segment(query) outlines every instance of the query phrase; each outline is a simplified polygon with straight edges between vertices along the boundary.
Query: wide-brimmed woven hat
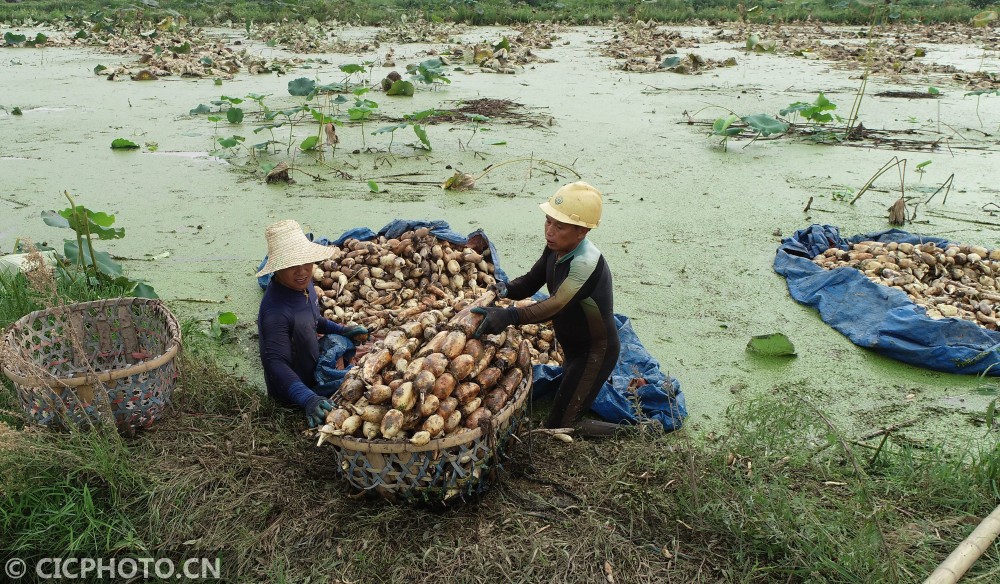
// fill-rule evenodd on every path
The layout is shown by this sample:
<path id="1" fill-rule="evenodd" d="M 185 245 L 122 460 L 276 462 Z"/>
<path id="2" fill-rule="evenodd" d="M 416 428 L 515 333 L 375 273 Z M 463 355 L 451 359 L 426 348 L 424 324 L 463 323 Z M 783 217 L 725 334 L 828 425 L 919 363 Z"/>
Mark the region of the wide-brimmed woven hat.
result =
<path id="1" fill-rule="evenodd" d="M 265 234 L 268 246 L 268 254 L 265 265 L 255 276 L 260 277 L 286 268 L 319 261 L 330 258 L 334 252 L 333 248 L 311 242 L 304 234 L 299 223 L 293 220 L 283 220 L 266 227 Z"/>

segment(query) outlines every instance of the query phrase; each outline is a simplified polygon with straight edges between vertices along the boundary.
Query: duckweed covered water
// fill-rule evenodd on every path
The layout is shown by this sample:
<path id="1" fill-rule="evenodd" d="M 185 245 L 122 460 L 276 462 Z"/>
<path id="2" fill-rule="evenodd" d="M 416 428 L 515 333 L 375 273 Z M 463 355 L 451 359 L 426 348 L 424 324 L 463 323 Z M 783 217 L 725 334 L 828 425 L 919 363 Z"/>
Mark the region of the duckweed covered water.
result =
<path id="1" fill-rule="evenodd" d="M 704 42 L 689 51 L 717 61 L 735 56 L 738 64 L 693 75 L 627 73 L 597 51 L 611 33 L 607 28 L 569 28 L 541 55 L 556 62 L 535 64 L 514 75 L 487 74 L 470 65 L 450 73 L 452 83 L 433 92 L 420 87 L 412 100 L 370 93 L 382 113 L 395 116 L 484 97 L 517 101 L 536 122 L 531 127 L 494 120 L 473 132 L 472 124 L 435 124 L 427 128 L 433 152 L 414 150 L 411 130 L 398 131 L 388 153 L 388 135 L 369 135 L 386 121 L 365 123 L 364 144 L 380 151 L 364 152 L 359 126 L 338 127 L 341 143 L 328 164 L 354 177 L 345 181 L 299 154 L 279 156 L 327 179 L 319 182 L 294 171 L 295 184 L 267 185 L 237 157 L 225 166 L 202 154 L 215 150 L 214 137 L 239 134 L 255 140 L 252 123 L 215 125 L 188 111 L 223 95 L 269 94 L 272 107 L 290 107 L 298 102 L 286 90 L 289 80 L 304 76 L 328 83 L 342 79 L 338 65 L 383 57 L 388 45 L 362 55 L 308 55 L 314 61 L 285 75 L 241 75 L 218 86 L 210 79 L 165 78 L 149 82 L 108 81 L 92 72 L 97 64 L 114 65 L 122 58 L 89 49 L 0 49 L 0 106 L 22 108 L 22 117 L 0 110 L 0 251 L 8 252 L 18 236 L 58 244 L 70 234 L 43 225 L 40 211 L 65 207 L 64 188 L 89 208 L 113 213 L 126 238 L 97 244 L 122 258 L 133 276 L 146 279 L 182 318 L 209 318 L 221 310 L 233 310 L 243 323 L 238 370 L 260 384 L 253 323 L 261 293 L 252 275 L 266 251 L 262 230 L 275 219 L 294 218 L 316 234 L 334 237 L 354 226 L 380 227 L 395 218 L 444 219 L 459 233 L 483 227 L 496 243 L 507 274 L 519 275 L 533 263 L 543 247 L 541 202 L 574 175 L 527 161 L 506 165 L 480 179 L 473 190 L 457 194 L 437 187 L 457 169 L 477 175 L 490 165 L 527 156 L 570 166 L 605 193 L 605 215 L 590 237 L 606 255 L 615 275 L 616 311 L 631 316 L 637 332 L 666 371 L 681 380 L 695 430 L 719 432 L 726 407 L 741 396 L 782 390 L 808 401 L 855 435 L 916 418 L 902 433 L 907 440 L 963 443 L 984 436 L 983 418 L 997 384 L 904 365 L 859 348 L 820 321 L 815 312 L 793 302 L 771 264 L 779 239 L 814 222 L 838 225 L 844 235 L 887 229 L 887 208 L 899 195 L 899 175 L 887 172 L 854 206 L 847 201 L 892 156 L 907 158 L 906 192 L 920 200 L 954 174 L 951 194 L 918 207 L 917 220 L 906 229 L 991 248 L 1000 247 L 1000 220 L 982 209 L 997 200 L 998 124 L 997 97 L 971 98 L 949 75 L 871 76 L 859 115 L 866 128 L 892 130 L 892 136 L 941 141 L 932 153 L 876 147 L 873 141 L 831 147 L 788 138 L 761 140 L 731 139 L 725 152 L 707 132 L 713 119 L 732 113 L 774 115 L 795 101 L 812 101 L 822 91 L 846 118 L 860 83 L 860 72 L 790 55 L 746 53 L 741 42 Z M 965 71 L 999 69 L 997 53 L 973 46 L 941 46 L 941 58 Z M 796 346 L 796 358 L 767 359 L 744 351 L 750 337 L 782 331 Z M 394 46 L 398 71 L 440 45 L 404 44 Z M 936 101 L 877 98 L 881 90 L 923 91 L 932 86 L 942 93 Z M 468 29 L 466 41 L 499 39 L 503 29 Z M 112 152 L 110 142 L 120 136 L 143 146 L 139 152 Z M 709 29 L 682 28 L 683 33 L 709 39 Z M 252 51 L 289 57 L 277 49 L 250 45 Z M 374 35 L 373 28 L 351 30 L 359 39 Z M 220 37 L 231 43 L 239 33 L 219 30 Z M 933 162 L 919 175 L 912 170 L 927 159 Z M 373 180 L 385 191 L 373 194 L 366 181 Z M 375 83 L 391 69 L 374 68 Z"/>

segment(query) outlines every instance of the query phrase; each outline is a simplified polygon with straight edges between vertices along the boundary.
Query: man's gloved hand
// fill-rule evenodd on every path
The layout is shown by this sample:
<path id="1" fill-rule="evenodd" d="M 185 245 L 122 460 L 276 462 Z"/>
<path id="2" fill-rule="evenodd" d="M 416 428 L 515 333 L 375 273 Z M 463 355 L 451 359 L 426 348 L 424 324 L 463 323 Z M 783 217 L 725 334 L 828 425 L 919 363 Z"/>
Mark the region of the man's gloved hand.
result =
<path id="1" fill-rule="evenodd" d="M 311 409 L 307 409 L 306 414 L 309 427 L 314 428 L 325 424 L 325 419 L 328 412 L 332 411 L 334 407 L 332 403 L 326 399 L 320 399 Z"/>
<path id="2" fill-rule="evenodd" d="M 496 280 L 492 286 L 496 293 L 499 298 L 506 298 L 508 292 L 507 283 L 501 280 Z"/>
<path id="3" fill-rule="evenodd" d="M 482 335 L 487 334 L 496 334 L 503 330 L 510 325 L 517 324 L 516 308 L 482 307 L 473 307 L 472 312 L 477 314 L 481 314 L 485 316 L 483 320 L 473 335 L 474 338 L 478 338 Z"/>
<path id="4" fill-rule="evenodd" d="M 355 345 L 363 343 L 367 341 L 369 332 L 367 328 L 359 325 L 348 328 L 345 331 L 343 335 L 352 341 Z"/>

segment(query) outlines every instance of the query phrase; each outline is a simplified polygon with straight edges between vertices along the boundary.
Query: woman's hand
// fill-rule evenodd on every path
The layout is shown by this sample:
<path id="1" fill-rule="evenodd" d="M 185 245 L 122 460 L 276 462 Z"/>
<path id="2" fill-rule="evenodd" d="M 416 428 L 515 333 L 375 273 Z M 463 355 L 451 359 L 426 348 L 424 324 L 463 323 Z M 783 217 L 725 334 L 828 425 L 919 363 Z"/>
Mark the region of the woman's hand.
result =
<path id="1" fill-rule="evenodd" d="M 314 428 L 318 426 L 322 426 L 325 422 L 327 413 L 333 410 L 334 408 L 333 404 L 328 399 L 322 399 L 311 409 L 306 412 L 307 421 L 310 428 Z"/>
<path id="2" fill-rule="evenodd" d="M 342 334 L 352 341 L 356 345 L 362 344 L 368 340 L 369 331 L 365 326 L 358 326 L 350 327 Z"/>

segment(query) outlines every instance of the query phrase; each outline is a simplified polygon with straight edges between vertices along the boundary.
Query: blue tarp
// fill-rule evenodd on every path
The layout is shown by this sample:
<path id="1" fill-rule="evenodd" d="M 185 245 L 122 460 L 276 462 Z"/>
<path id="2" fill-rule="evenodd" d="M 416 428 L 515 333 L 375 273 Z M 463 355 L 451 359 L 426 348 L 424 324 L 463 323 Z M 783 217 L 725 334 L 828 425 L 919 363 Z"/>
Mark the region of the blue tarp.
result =
<path id="1" fill-rule="evenodd" d="M 648 384 L 637 389 L 643 416 L 659 421 L 667 431 L 678 429 L 687 415 L 685 399 L 678 380 L 660 371 L 659 364 L 645 348 L 635 333 L 627 317 L 616 314 L 621 342 L 621 355 L 609 381 L 605 383 L 592 407 L 593 412 L 608 421 L 618 423 L 636 423 L 637 416 L 628 387 L 633 378 L 642 377 Z M 496 248 L 481 229 L 465 236 L 453 231 L 445 221 L 396 220 L 389 223 L 376 233 L 367 228 L 361 227 L 349 230 L 334 240 L 306 235 L 310 240 L 325 245 L 340 245 L 347 239 L 371 240 L 380 235 L 394 238 L 409 230 L 427 227 L 434 236 L 463 246 L 480 237 L 489 247 L 497 278 L 506 281 L 507 277 L 500 266 Z M 321 388 L 328 390 L 333 387 L 338 387 L 344 372 L 335 370 L 336 359 L 344 354 L 346 348 L 337 343 L 328 343 L 321 347 L 321 355 L 316 376 Z M 532 397 L 543 397 L 557 388 L 562 376 L 562 368 L 554 365 L 536 365 L 533 370 L 534 379 Z M 260 287 L 265 288 L 270 280 L 270 274 L 257 278 Z M 542 299 L 546 295 L 539 293 L 533 298 Z M 266 262 L 266 256 L 258 268 L 258 272 Z"/>
<path id="2" fill-rule="evenodd" d="M 848 245 L 862 241 L 922 243 L 932 242 L 940 247 L 950 244 L 946 239 L 910 233 L 896 229 L 843 238 L 835 226 L 814 224 L 781 241 L 774 263 L 774 271 L 786 277 L 790 295 L 797 301 L 817 309 L 822 320 L 857 344 L 904 362 L 950 373 L 1000 375 L 1000 332 L 990 331 L 973 322 L 955 318 L 932 319 L 902 291 L 872 282 L 859 270 L 852 268 L 825 269 L 812 262 L 812 258 L 832 247 L 848 249 Z"/>
<path id="3" fill-rule="evenodd" d="M 638 417 L 634 405 L 634 398 L 629 397 L 629 386 L 634 378 L 642 378 L 648 383 L 636 389 L 644 417 L 659 421 L 668 432 L 681 427 L 683 420 L 687 415 L 685 399 L 678 380 L 662 372 L 657 361 L 648 352 L 638 338 L 627 317 L 615 314 L 621 345 L 621 354 L 608 383 L 607 381 L 590 408 L 603 419 L 618 423 L 637 423 Z M 562 367 L 550 365 L 536 365 L 533 369 L 533 398 L 546 397 L 557 389 L 561 380 Z"/>

